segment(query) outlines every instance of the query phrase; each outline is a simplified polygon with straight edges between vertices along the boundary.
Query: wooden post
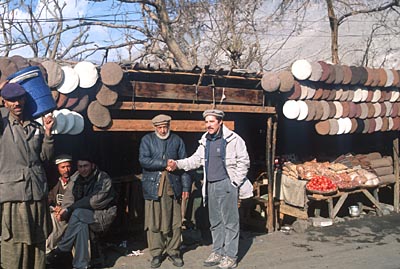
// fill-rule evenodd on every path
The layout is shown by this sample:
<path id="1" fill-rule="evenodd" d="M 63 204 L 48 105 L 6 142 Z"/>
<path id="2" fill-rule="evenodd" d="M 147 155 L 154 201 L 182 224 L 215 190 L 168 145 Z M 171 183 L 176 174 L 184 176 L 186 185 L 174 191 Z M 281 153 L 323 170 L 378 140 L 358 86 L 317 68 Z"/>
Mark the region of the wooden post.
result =
<path id="1" fill-rule="evenodd" d="M 394 209 L 396 213 L 399 213 L 399 154 L 399 141 L 398 137 L 393 140 L 393 161 L 395 178 L 394 191 Z"/>
<path id="2" fill-rule="evenodd" d="M 266 163 L 268 178 L 268 198 L 267 219 L 267 228 L 268 232 L 272 232 L 274 228 L 273 205 L 273 185 L 272 187 L 273 182 L 272 177 L 273 179 L 273 160 L 271 160 L 272 154 L 271 156 L 271 151 L 272 129 L 272 117 L 269 117 L 267 121 L 266 147 Z"/>

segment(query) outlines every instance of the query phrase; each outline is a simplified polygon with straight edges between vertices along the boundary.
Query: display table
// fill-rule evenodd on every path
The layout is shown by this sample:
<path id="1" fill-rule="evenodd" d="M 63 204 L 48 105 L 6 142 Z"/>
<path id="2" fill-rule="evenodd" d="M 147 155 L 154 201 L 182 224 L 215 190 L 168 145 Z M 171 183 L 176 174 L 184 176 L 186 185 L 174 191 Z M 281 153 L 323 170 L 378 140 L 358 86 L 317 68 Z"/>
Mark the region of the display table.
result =
<path id="1" fill-rule="evenodd" d="M 348 197 L 355 194 L 362 193 L 366 196 L 371 203 L 376 207 L 376 211 L 379 216 L 382 215 L 382 209 L 378 199 L 372 195 L 369 189 L 375 193 L 380 186 L 375 187 L 367 189 L 363 188 L 350 191 L 339 191 L 335 194 L 331 195 L 311 194 L 307 195 L 307 196 L 310 201 L 323 201 L 327 202 L 328 206 L 329 218 L 334 219 Z"/>

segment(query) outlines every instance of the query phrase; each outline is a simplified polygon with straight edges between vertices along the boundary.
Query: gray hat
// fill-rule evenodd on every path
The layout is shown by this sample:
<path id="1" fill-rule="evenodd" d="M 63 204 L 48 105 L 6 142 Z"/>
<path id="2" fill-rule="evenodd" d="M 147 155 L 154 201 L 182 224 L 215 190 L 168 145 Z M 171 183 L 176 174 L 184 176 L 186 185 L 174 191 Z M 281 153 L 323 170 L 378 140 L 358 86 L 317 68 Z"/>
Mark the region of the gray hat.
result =
<path id="1" fill-rule="evenodd" d="M 58 156 L 57 156 L 55 160 L 55 164 L 57 165 L 64 162 L 72 162 L 72 158 L 71 155 L 66 154 L 62 154 Z"/>
<path id="2" fill-rule="evenodd" d="M 169 123 L 171 121 L 171 117 L 167 115 L 163 114 L 158 114 L 160 115 L 155 116 L 152 120 L 153 125 L 156 126 L 163 124 Z"/>
<path id="3" fill-rule="evenodd" d="M 216 109 L 208 109 L 210 110 L 205 110 L 203 113 L 203 118 L 205 118 L 210 115 L 213 116 L 217 117 L 222 119 L 225 115 L 223 111 Z"/>

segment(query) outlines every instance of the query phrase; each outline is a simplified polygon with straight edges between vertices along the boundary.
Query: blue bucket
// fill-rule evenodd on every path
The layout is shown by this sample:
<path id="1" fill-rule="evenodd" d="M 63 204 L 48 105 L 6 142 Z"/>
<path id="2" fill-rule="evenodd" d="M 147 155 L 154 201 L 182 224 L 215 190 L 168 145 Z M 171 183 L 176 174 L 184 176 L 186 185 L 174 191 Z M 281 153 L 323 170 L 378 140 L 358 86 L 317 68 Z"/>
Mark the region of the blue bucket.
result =
<path id="1" fill-rule="evenodd" d="M 36 118 L 46 114 L 52 111 L 56 108 L 56 104 L 51 93 L 50 89 L 46 83 L 40 70 L 38 66 L 32 66 L 23 69 L 6 78 L 11 82 L 20 84 L 24 88 L 27 93 L 26 113 L 34 118 Z"/>

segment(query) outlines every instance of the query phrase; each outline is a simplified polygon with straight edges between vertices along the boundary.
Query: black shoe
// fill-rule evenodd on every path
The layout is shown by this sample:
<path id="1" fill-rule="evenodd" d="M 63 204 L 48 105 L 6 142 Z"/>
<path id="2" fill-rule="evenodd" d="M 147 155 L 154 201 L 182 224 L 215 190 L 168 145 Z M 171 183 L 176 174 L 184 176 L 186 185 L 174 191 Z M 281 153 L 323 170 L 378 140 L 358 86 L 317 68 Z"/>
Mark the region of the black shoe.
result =
<path id="1" fill-rule="evenodd" d="M 65 264 L 66 260 L 71 260 L 72 256 L 71 252 L 66 252 L 59 250 L 61 249 L 56 248 L 46 255 L 46 264 L 49 265 L 61 264 Z"/>
<path id="2" fill-rule="evenodd" d="M 178 267 L 182 267 L 184 264 L 183 259 L 178 255 L 172 255 L 167 258 L 172 262 L 174 266 Z"/>
<path id="3" fill-rule="evenodd" d="M 160 267 L 161 263 L 162 263 L 163 259 L 161 255 L 153 257 L 152 261 L 151 262 L 151 268 L 156 268 Z"/>

